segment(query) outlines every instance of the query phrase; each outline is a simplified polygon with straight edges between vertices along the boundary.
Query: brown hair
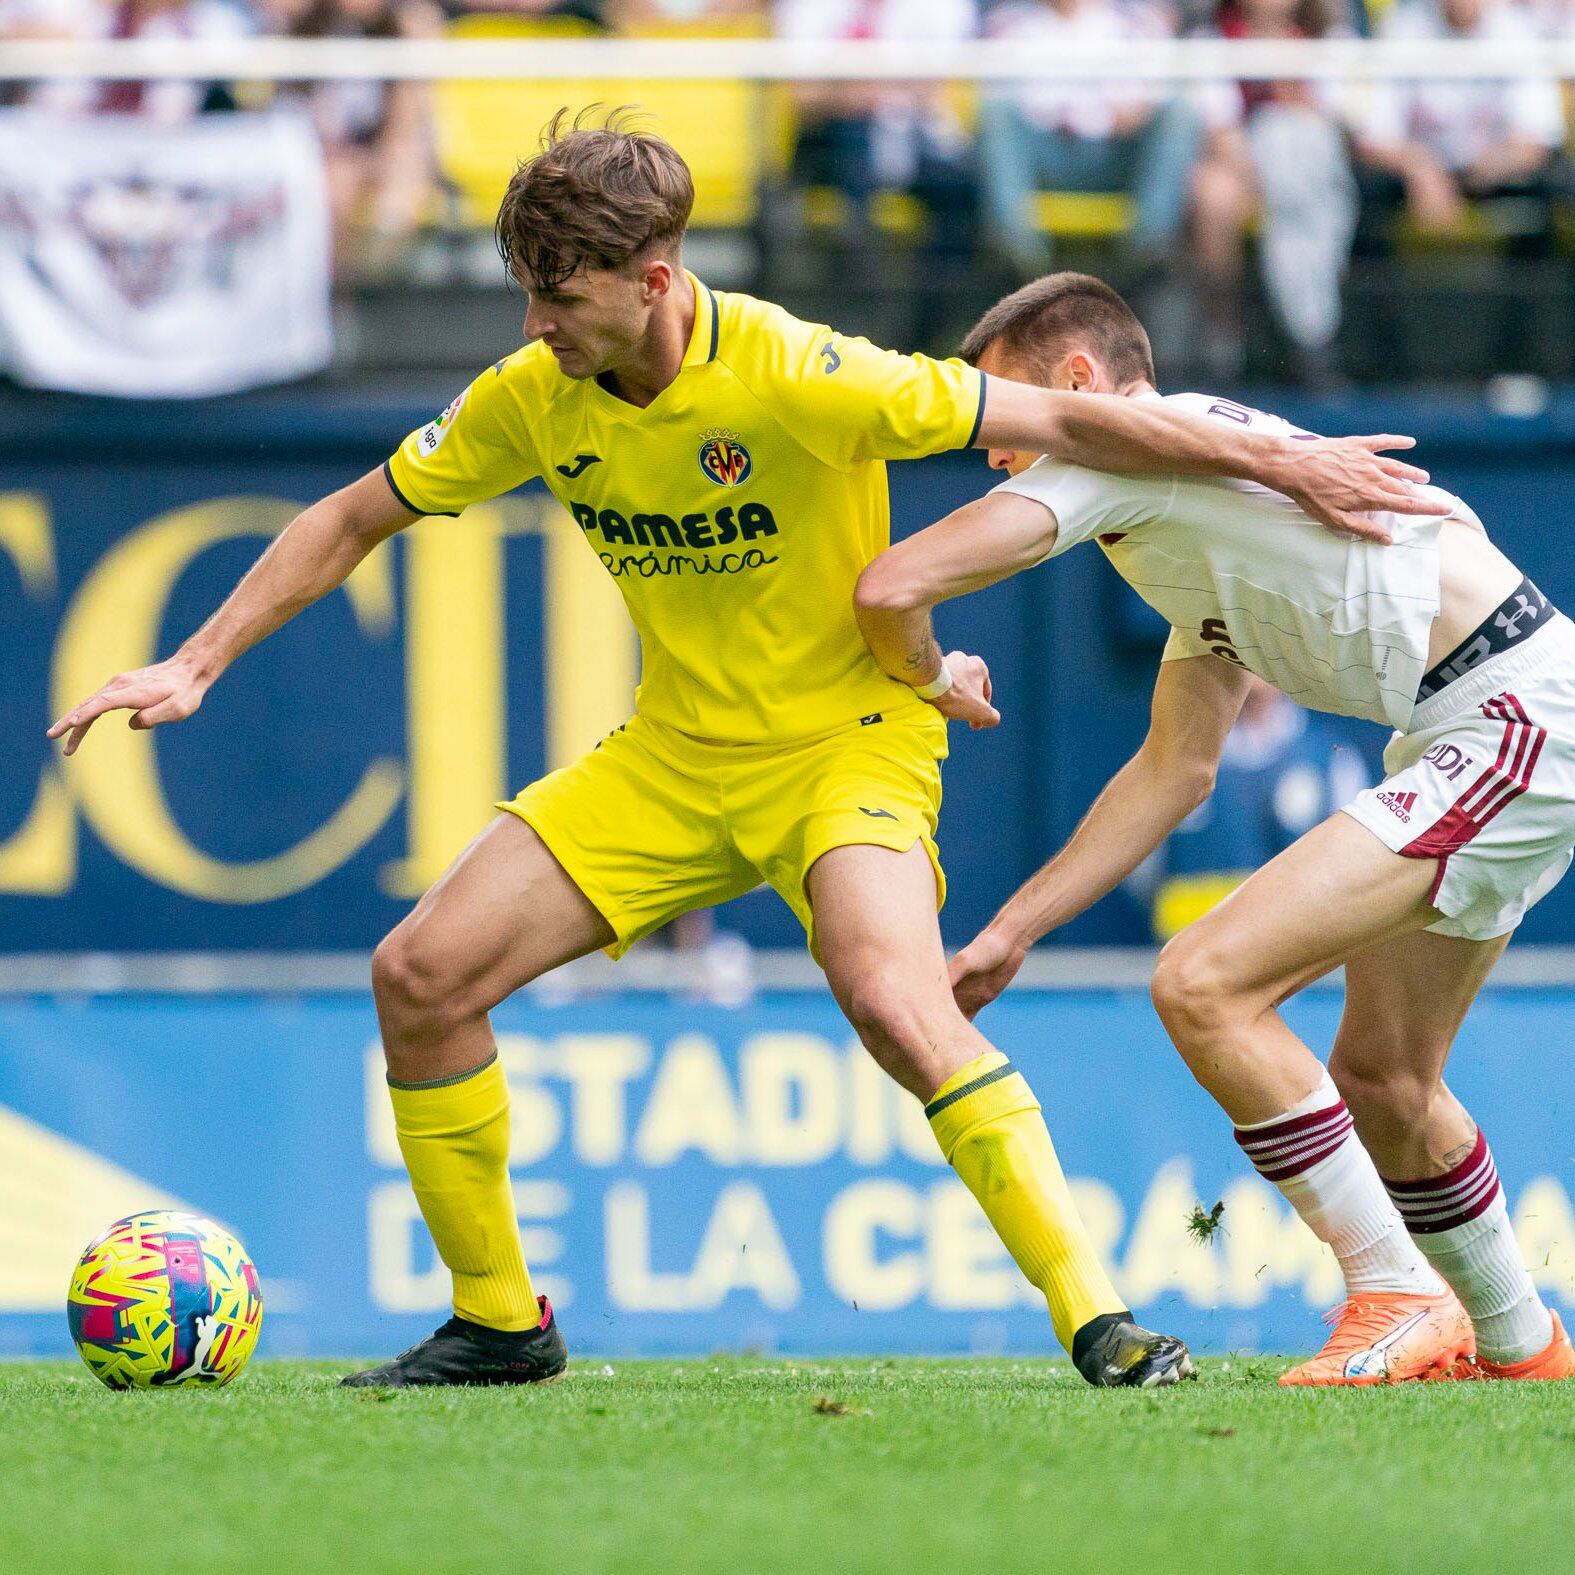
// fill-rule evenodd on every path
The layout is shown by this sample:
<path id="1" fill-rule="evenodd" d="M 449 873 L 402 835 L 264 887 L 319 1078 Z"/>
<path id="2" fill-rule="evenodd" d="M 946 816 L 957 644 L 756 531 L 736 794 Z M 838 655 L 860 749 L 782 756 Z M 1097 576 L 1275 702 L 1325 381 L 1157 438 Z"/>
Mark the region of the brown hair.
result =
<path id="1" fill-rule="evenodd" d="M 495 223 L 496 244 L 510 273 L 546 290 L 560 285 L 581 267 L 620 268 L 655 247 L 677 250 L 694 205 L 694 189 L 690 170 L 673 146 L 658 136 L 628 129 L 629 112 L 621 109 L 607 114 L 594 105 L 570 119 L 568 109 L 560 110 L 543 131 L 540 152 L 520 164 L 509 181 Z"/>
<path id="2" fill-rule="evenodd" d="M 1152 384 L 1156 381 L 1151 345 L 1146 331 L 1132 309 L 1114 289 L 1093 276 L 1072 272 L 1058 272 L 1039 278 L 1002 299 L 983 316 L 965 338 L 960 354 L 973 364 L 995 343 L 1034 371 L 1047 371 L 1069 339 L 1082 339 L 1099 358 L 1119 387 L 1140 378 Z"/>

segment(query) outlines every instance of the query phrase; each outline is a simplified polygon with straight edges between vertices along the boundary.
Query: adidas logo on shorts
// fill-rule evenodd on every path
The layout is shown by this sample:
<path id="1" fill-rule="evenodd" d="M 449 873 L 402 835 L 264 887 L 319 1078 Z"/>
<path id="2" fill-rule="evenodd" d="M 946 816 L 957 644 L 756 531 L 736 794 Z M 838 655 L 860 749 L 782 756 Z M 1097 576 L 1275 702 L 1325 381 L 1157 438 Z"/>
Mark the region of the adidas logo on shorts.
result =
<path id="1" fill-rule="evenodd" d="M 1378 801 L 1390 809 L 1402 823 L 1409 823 L 1418 795 L 1416 791 L 1398 792 L 1381 792 L 1377 795 Z"/>

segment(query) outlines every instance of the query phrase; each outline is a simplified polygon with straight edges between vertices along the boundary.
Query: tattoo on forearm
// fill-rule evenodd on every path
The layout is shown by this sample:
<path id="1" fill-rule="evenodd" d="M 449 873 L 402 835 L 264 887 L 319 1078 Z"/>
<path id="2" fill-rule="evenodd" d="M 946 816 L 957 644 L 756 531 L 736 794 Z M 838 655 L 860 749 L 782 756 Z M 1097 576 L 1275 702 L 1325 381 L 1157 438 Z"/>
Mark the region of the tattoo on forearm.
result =
<path id="1" fill-rule="evenodd" d="M 935 663 L 939 649 L 932 637 L 922 648 L 910 651 L 901 661 L 905 670 L 915 672 L 925 670 Z"/>

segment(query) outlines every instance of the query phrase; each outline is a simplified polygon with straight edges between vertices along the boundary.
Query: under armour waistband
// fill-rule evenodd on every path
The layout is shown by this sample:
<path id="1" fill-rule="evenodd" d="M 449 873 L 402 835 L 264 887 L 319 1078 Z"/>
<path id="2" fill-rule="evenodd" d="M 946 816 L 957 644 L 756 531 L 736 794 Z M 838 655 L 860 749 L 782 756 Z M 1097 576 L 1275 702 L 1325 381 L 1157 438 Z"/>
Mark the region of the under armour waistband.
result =
<path id="1" fill-rule="evenodd" d="M 1418 703 L 1429 699 L 1487 659 L 1519 644 L 1545 624 L 1556 611 L 1528 577 L 1523 576 L 1519 586 L 1463 641 L 1422 677 L 1417 694 Z"/>

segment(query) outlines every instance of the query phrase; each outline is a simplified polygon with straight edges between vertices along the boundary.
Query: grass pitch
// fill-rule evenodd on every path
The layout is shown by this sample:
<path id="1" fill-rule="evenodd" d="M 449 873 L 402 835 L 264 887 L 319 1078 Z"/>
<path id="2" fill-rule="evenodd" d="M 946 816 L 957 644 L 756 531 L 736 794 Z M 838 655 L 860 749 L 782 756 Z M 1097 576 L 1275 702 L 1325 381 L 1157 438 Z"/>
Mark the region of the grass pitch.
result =
<path id="1" fill-rule="evenodd" d="M 541 1389 L 389 1394 L 333 1388 L 347 1364 L 259 1362 L 229 1390 L 114 1395 L 68 1363 L 0 1365 L 0 1566 L 19 1575 L 59 1571 L 685 1571 L 1286 1571 L 1547 1570 L 1575 1568 L 1575 1384 L 1442 1384 L 1353 1393 L 1280 1392 L 1272 1382 L 1284 1364 L 1262 1360 L 1205 1363 L 1200 1381 L 1161 1394 L 1087 1390 L 1065 1362 L 714 1359 L 667 1362 L 575 1362 L 564 1382 Z"/>

